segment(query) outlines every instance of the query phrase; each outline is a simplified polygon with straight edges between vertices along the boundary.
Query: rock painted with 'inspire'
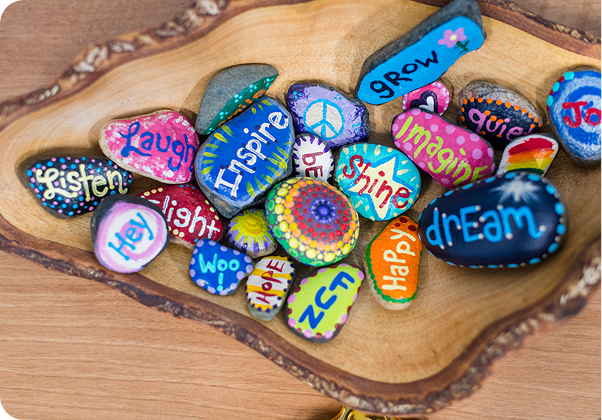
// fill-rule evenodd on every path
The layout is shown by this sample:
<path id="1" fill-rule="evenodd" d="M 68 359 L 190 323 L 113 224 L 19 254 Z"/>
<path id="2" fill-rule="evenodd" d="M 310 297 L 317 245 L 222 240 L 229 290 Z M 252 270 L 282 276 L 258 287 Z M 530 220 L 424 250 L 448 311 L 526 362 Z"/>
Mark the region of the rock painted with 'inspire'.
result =
<path id="1" fill-rule="evenodd" d="M 436 81 L 427 85 L 410 92 L 404 95 L 402 101 L 402 111 L 405 112 L 409 109 L 416 108 L 420 108 L 426 111 L 440 115 L 441 115 L 447 110 L 450 100 L 450 93 L 446 86 L 441 81 Z"/>
<path id="2" fill-rule="evenodd" d="M 496 174 L 500 175 L 508 172 L 517 171 L 531 172 L 544 176 L 558 152 L 558 144 L 555 139 L 551 136 L 543 134 L 535 134 L 517 138 L 508 144 L 505 149 Z"/>
<path id="3" fill-rule="evenodd" d="M 275 256 L 277 257 L 264 257 L 256 264 L 254 269 L 247 279 L 246 288 L 246 296 L 249 310 L 252 315 L 262 320 L 267 321 L 271 320 L 280 310 L 284 304 L 284 300 L 290 287 L 291 283 L 295 276 L 295 267 L 293 261 L 290 257 Z"/>
<path id="4" fill-rule="evenodd" d="M 413 162 L 404 154 L 394 149 L 379 145 L 365 143 L 347 146 L 341 149 L 337 164 L 336 177 L 339 188 L 349 197 L 357 212 L 363 216 L 372 220 L 388 220 L 400 215 L 411 207 L 418 198 L 421 186 L 420 174 Z"/>
<path id="5" fill-rule="evenodd" d="M 423 244 L 432 255 L 452 265 L 468 266 L 472 268 L 518 267 L 537 263 L 547 258 L 561 246 L 565 236 L 568 222 L 565 208 L 557 190 L 545 179 L 533 173 L 511 172 L 483 180 L 446 193 L 432 201 L 422 212 L 419 221 L 419 236 Z"/>
<path id="6" fill-rule="evenodd" d="M 227 229 L 227 237 L 228 243 L 236 249 L 245 253 L 253 259 L 273 253 L 277 247 L 277 243 L 271 231 L 268 226 L 265 211 L 256 209 L 246 209 L 234 217 L 230 222 Z"/>
<path id="7" fill-rule="evenodd" d="M 121 166 L 135 173 L 169 184 L 176 184 L 188 182 L 194 177 L 193 167 L 195 155 L 199 145 L 199 140 L 196 132 L 190 122 L 182 115 L 173 111 L 158 111 L 153 113 L 128 119 L 112 120 L 101 129 L 100 146 L 104 154 Z"/>
<path id="8" fill-rule="evenodd" d="M 325 182 L 329 182 L 333 174 L 334 166 L 334 162 L 332 154 L 328 146 L 318 137 L 312 134 L 307 133 L 297 135 L 293 147 L 294 176 L 309 177 L 318 179 Z"/>
<path id="9" fill-rule="evenodd" d="M 479 179 L 487 177 L 494 173 L 495 167 L 493 149 L 490 144 L 475 134 L 465 129 L 452 124 L 440 116 L 415 108 L 399 115 L 394 120 L 392 126 L 392 133 L 394 144 L 419 167 L 433 177 L 436 182 L 446 188 L 454 188 L 471 183 Z"/>

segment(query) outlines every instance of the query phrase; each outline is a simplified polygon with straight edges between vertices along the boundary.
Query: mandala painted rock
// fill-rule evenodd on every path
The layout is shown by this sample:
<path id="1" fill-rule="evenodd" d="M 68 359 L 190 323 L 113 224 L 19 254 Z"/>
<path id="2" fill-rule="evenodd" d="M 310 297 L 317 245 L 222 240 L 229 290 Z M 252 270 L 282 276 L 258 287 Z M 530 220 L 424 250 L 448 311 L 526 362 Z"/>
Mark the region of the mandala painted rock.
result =
<path id="1" fill-rule="evenodd" d="M 564 206 L 557 191 L 547 180 L 533 173 L 512 172 L 504 175 L 495 176 L 444 194 L 431 202 L 421 214 L 419 221 L 419 236 L 423 244 L 432 255 L 452 265 L 468 266 L 475 268 L 519 267 L 537 263 L 556 252 L 564 240 L 568 221 Z"/>
<path id="2" fill-rule="evenodd" d="M 388 220 L 400 215 L 411 207 L 418 198 L 420 192 L 421 184 L 419 171 L 409 158 L 399 151 L 380 145 L 363 143 L 359 145 L 353 145 L 342 148 L 337 165 L 336 177 L 339 188 L 349 197 L 356 210 L 363 216 L 372 220 Z"/>
<path id="3" fill-rule="evenodd" d="M 422 244 L 418 236 L 418 227 L 416 222 L 407 216 L 401 216 L 389 222 L 382 232 L 374 238 L 367 248 L 364 263 L 367 278 L 372 292 L 376 300 L 387 309 L 398 310 L 407 308 L 414 300 L 418 291 L 419 271 L 422 249 Z"/>
<path id="4" fill-rule="evenodd" d="M 405 112 L 409 109 L 416 108 L 420 108 L 426 111 L 442 115 L 447 110 L 450 99 L 450 93 L 444 84 L 439 81 L 437 81 L 410 92 L 404 95 L 402 101 L 402 111 Z"/>
<path id="5" fill-rule="evenodd" d="M 356 142 L 367 141 L 370 134 L 370 124 L 368 111 L 363 103 L 335 88 L 327 85 L 310 83 L 311 84 L 293 84 L 289 89 L 287 95 L 287 105 L 293 115 L 296 132 L 301 133 L 310 133 L 320 137 L 329 147 L 333 148 Z"/>
<path id="6" fill-rule="evenodd" d="M 459 93 L 460 107 L 458 113 L 458 123 L 464 127 L 478 134 L 491 143 L 495 148 L 503 150 L 508 143 L 518 137 L 538 133 L 542 125 L 541 116 L 534 105 L 516 92 L 488 82 L 474 82 L 465 86 Z"/>
<path id="7" fill-rule="evenodd" d="M 215 241 L 202 239 L 195 246 L 190 264 L 190 275 L 194 283 L 213 294 L 226 295 L 233 293 L 236 289 L 241 281 L 251 273 L 253 269 L 252 261 L 250 257 L 238 251 L 222 246 Z"/>
<path id="8" fill-rule="evenodd" d="M 543 134 L 536 134 L 517 138 L 508 144 L 504 151 L 497 173 L 498 175 L 514 171 L 532 172 L 544 176 L 558 152 L 558 144 L 555 139 L 551 136 Z"/>
<path id="9" fill-rule="evenodd" d="M 245 64 L 231 67 L 221 70 L 211 78 L 206 88 L 198 110 L 198 116 L 196 122 L 196 130 L 201 134 L 211 134 L 218 126 L 242 113 L 248 106 L 263 96 L 268 88 L 273 84 L 279 73 L 273 66 L 265 64 Z"/>
<path id="10" fill-rule="evenodd" d="M 188 182 L 194 177 L 193 167 L 195 155 L 199 145 L 199 140 L 194 128 L 184 116 L 176 112 L 170 111 L 158 111 L 153 113 L 129 119 L 115 120 L 105 125 L 101 131 L 100 146 L 104 154 L 126 169 L 144 176 L 169 184 L 176 184 Z"/>
<path id="11" fill-rule="evenodd" d="M 567 72 L 553 85 L 547 100 L 547 109 L 551 123 L 564 149 L 575 162 L 582 166 L 596 165 L 600 163 L 602 143 L 601 136 L 601 74 L 599 70 L 586 69 Z"/>
<path id="12" fill-rule="evenodd" d="M 315 178 L 328 183 L 333 174 L 334 166 L 334 162 L 332 154 L 328 146 L 317 136 L 310 134 L 301 134 L 296 136 L 293 151 L 294 175 L 297 176 Z"/>
<path id="13" fill-rule="evenodd" d="M 247 209 L 236 216 L 230 221 L 227 231 L 227 237 L 228 243 L 237 249 L 245 253 L 252 258 L 256 258 L 273 253 L 277 247 L 277 243 L 271 231 L 268 226 L 265 211 L 256 209 Z"/>
<path id="14" fill-rule="evenodd" d="M 495 168 L 493 147 L 474 133 L 450 123 L 441 117 L 418 109 L 412 109 L 399 115 L 394 119 L 392 127 L 393 142 L 420 168 L 431 175 L 436 182 L 446 188 L 454 188 L 471 183 L 479 179 L 487 177 L 494 173 Z"/>
<path id="15" fill-rule="evenodd" d="M 75 217 L 93 211 L 104 197 L 115 194 L 127 194 L 132 180 L 132 173 L 121 168 L 109 159 L 96 157 L 87 157 L 79 155 L 57 155 L 44 157 L 33 157 L 24 161 L 19 167 L 18 173 L 21 183 L 35 195 L 37 203 L 50 214 L 59 219 L 65 219 Z"/>
<path id="16" fill-rule="evenodd" d="M 383 47 L 367 58 L 363 64 L 356 88 L 355 96 L 366 103 L 377 105 L 386 103 L 398 97 L 437 80 L 452 65 L 462 56 L 481 47 L 487 35 L 483 27 L 479 5 L 473 0 L 454 0 L 446 6 L 434 13 L 401 38 Z"/>
<path id="17" fill-rule="evenodd" d="M 169 243 L 169 235 L 165 218 L 159 207 L 139 197 L 128 195 L 115 195 L 104 198 L 91 217 L 91 235 L 96 257 L 101 264 L 110 270 L 122 273 L 131 273 L 140 271 L 163 251 Z"/>
<path id="18" fill-rule="evenodd" d="M 314 271 L 309 277 L 302 279 L 287 299 L 285 306 L 285 321 L 289 328 L 298 335 L 313 342 L 326 342 L 332 340 L 338 335 L 346 321 L 359 292 L 365 274 L 356 266 L 343 263 Z"/>
<path id="19" fill-rule="evenodd" d="M 266 192 L 278 181 L 290 175 L 292 171 L 292 164 L 290 157 L 294 140 L 294 133 L 291 116 L 280 102 L 270 97 L 264 97 L 239 116 L 222 125 L 203 143 L 196 158 L 195 168 L 197 180 L 201 189 L 222 215 L 231 218 L 243 209 L 262 201 Z"/>
<path id="20" fill-rule="evenodd" d="M 302 263 L 318 267 L 335 263 L 349 254 L 353 249 L 359 235 L 359 218 L 351 203 L 347 197 L 331 185 L 312 178 L 297 178 L 289 179 L 275 186 L 270 192 L 266 201 L 266 209 L 269 225 L 279 242 L 291 256 Z"/>
<path id="21" fill-rule="evenodd" d="M 295 267 L 293 261 L 290 257 L 279 257 L 265 257 L 258 262 L 247 280 L 246 287 L 246 296 L 249 310 L 252 315 L 262 320 L 267 321 L 271 320 L 280 310 L 284 303 L 285 298 L 295 275 Z"/>
<path id="22" fill-rule="evenodd" d="M 160 207 L 167 220 L 172 242 L 191 248 L 201 239 L 210 239 L 218 241 L 221 237 L 223 232 L 222 224 L 216 211 L 199 189 L 191 184 L 179 184 L 181 185 L 165 186 L 156 188 L 136 195 Z"/>

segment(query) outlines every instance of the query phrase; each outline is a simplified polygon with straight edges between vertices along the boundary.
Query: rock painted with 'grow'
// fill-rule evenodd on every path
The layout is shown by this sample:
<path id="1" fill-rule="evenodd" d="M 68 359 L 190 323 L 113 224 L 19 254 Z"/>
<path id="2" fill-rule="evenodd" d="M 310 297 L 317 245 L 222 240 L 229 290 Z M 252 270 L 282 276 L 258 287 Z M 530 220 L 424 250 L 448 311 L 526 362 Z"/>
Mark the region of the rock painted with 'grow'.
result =
<path id="1" fill-rule="evenodd" d="M 295 267 L 293 261 L 290 257 L 275 256 L 262 258 L 257 264 L 247 280 L 246 287 L 246 296 L 249 310 L 252 315 L 265 321 L 269 321 L 279 312 L 283 305 L 286 296 L 295 275 Z"/>
<path id="2" fill-rule="evenodd" d="M 421 214 L 419 221 L 419 237 L 428 251 L 436 257 L 450 264 L 478 268 L 518 267 L 538 263 L 558 250 L 564 239 L 568 222 L 565 208 L 557 191 L 547 180 L 533 173 L 512 172 L 486 179 L 446 193 L 431 202 Z"/>

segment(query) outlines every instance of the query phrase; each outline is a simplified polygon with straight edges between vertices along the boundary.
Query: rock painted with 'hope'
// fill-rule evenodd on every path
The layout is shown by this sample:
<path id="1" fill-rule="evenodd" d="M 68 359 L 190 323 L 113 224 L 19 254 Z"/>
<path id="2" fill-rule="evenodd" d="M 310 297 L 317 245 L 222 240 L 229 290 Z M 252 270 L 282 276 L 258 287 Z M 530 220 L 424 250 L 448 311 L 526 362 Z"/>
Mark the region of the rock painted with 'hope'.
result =
<path id="1" fill-rule="evenodd" d="M 418 198 L 420 192 L 421 184 L 419 171 L 409 158 L 399 151 L 380 145 L 363 143 L 347 146 L 341 149 L 337 165 L 336 178 L 339 187 L 350 199 L 358 213 L 367 218 L 380 221 L 391 219 L 401 214 L 410 208 Z"/>
<path id="2" fill-rule="evenodd" d="M 292 170 L 291 154 L 294 137 L 291 115 L 278 100 L 270 97 L 263 97 L 239 116 L 220 126 L 203 144 L 199 150 L 195 163 L 196 178 L 201 189 L 222 215 L 230 219 L 243 209 L 262 201 L 267 191 L 276 183 L 291 174 Z"/>
<path id="3" fill-rule="evenodd" d="M 340 332 L 347 319 L 352 307 L 356 300 L 364 277 L 362 270 L 355 266 L 344 263 L 319 269 L 300 281 L 296 286 L 287 299 L 284 310 L 286 323 L 293 332 L 306 339 L 318 343 L 327 342 L 335 338 Z"/>
<path id="4" fill-rule="evenodd" d="M 294 176 L 298 176 L 315 178 L 328 183 L 333 174 L 334 166 L 334 162 L 332 154 L 328 146 L 318 137 L 312 134 L 307 133 L 297 135 L 293 147 Z"/>
<path id="5" fill-rule="evenodd" d="M 432 201 L 422 212 L 419 221 L 419 236 L 424 245 L 431 254 L 449 264 L 479 268 L 518 267 L 537 263 L 555 253 L 564 240 L 568 222 L 565 208 L 557 191 L 547 180 L 533 173 L 512 172 L 486 179 L 446 193 Z"/>
<path id="6" fill-rule="evenodd" d="M 277 242 L 268 226 L 265 211 L 257 209 L 246 209 L 234 217 L 230 222 L 227 229 L 227 237 L 228 243 L 237 249 L 245 253 L 252 258 L 258 258 L 273 253 L 277 247 Z"/>
<path id="7" fill-rule="evenodd" d="M 295 267 L 293 261 L 290 257 L 275 256 L 277 257 L 264 257 L 256 264 L 254 269 L 247 279 L 246 288 L 246 296 L 249 310 L 252 315 L 262 320 L 267 321 L 271 320 L 280 310 L 284 303 L 285 298 L 295 275 Z"/>
<path id="8" fill-rule="evenodd" d="M 473 0 L 455 0 L 427 18 L 404 36 L 378 50 L 364 61 L 355 90 L 355 96 L 366 103 L 377 105 L 386 103 L 398 97 L 437 80 L 452 65 L 465 54 L 481 47 L 487 35 L 483 27 L 479 5 Z"/>
<path id="9" fill-rule="evenodd" d="M 543 176 L 547 171 L 558 151 L 558 144 L 553 137 L 545 134 L 535 134 L 517 138 L 508 144 L 505 149 L 497 172 L 498 175 L 513 171 L 517 171 L 532 172 Z"/>
<path id="10" fill-rule="evenodd" d="M 436 182 L 446 188 L 455 188 L 489 176 L 494 173 L 495 167 L 493 149 L 490 144 L 472 132 L 447 122 L 444 118 L 417 108 L 397 116 L 393 121 L 392 130 L 393 141 L 419 168 L 431 175 Z"/>
<path id="11" fill-rule="evenodd" d="M 420 108 L 426 111 L 442 115 L 447 110 L 450 99 L 450 92 L 442 82 L 437 81 L 410 92 L 404 95 L 402 101 L 402 111 L 405 112 L 409 109 L 416 108 Z"/>
<path id="12" fill-rule="evenodd" d="M 105 125 L 101 131 L 100 146 L 104 154 L 126 169 L 144 176 L 169 184 L 176 184 L 188 182 L 194 177 L 193 167 L 195 155 L 199 145 L 199 140 L 196 132 L 190 122 L 182 115 L 173 111 L 158 111 L 153 113 L 128 119 L 114 120 Z"/>

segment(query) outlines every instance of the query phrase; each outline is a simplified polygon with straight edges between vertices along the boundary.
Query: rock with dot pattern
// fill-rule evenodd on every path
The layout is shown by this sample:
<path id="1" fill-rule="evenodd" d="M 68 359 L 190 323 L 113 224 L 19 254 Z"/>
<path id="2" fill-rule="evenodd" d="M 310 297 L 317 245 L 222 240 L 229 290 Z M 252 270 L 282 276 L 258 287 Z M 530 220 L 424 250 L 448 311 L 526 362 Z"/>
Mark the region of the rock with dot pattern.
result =
<path id="1" fill-rule="evenodd" d="M 249 310 L 251 314 L 261 320 L 268 321 L 272 319 L 281 309 L 295 275 L 295 266 L 291 257 L 275 256 L 262 258 L 256 265 L 250 276 L 248 277 L 246 285 L 246 296 Z"/>

